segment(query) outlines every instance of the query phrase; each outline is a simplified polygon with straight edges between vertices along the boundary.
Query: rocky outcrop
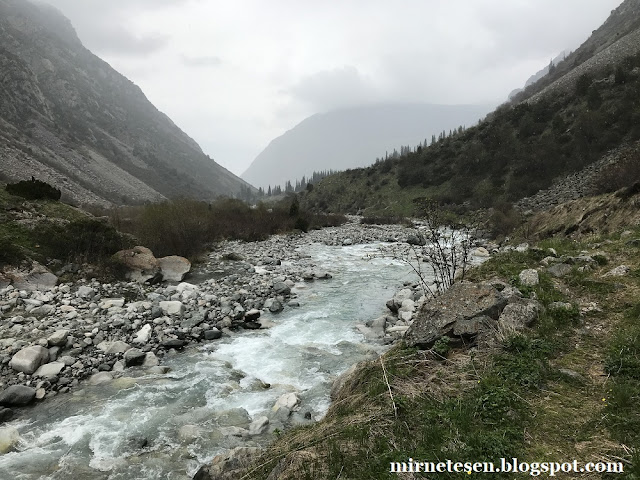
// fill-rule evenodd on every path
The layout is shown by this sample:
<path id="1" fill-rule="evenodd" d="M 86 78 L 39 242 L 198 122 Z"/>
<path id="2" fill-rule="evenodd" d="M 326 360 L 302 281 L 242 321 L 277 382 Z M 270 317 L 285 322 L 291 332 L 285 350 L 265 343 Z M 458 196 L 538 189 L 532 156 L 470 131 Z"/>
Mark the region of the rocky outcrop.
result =
<path id="1" fill-rule="evenodd" d="M 470 340 L 476 336 L 482 327 L 489 319 L 497 321 L 507 301 L 495 288 L 487 284 L 476 284 L 465 282 L 460 282 L 453 285 L 441 295 L 426 301 L 405 336 L 406 342 L 411 346 L 416 346 L 423 349 L 430 349 L 437 340 L 444 336 Z"/>

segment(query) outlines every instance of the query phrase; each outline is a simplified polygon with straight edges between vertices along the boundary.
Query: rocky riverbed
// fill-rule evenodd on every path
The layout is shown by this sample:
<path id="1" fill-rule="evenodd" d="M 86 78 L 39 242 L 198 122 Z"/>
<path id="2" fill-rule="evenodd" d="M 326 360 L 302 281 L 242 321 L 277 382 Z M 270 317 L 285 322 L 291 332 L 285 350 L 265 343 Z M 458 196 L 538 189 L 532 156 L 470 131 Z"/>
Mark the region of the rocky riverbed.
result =
<path id="1" fill-rule="evenodd" d="M 260 317 L 265 310 L 274 313 L 299 306 L 292 288 L 299 283 L 330 280 L 333 272 L 318 269 L 305 253 L 305 246 L 318 242 L 328 245 L 351 245 L 375 242 L 386 242 L 395 248 L 389 255 L 401 255 L 414 231 L 401 226 L 365 226 L 352 222 L 341 227 L 329 228 L 304 234 L 274 236 L 264 242 L 223 242 L 211 253 L 206 262 L 195 268 L 185 282 L 152 286 L 131 282 L 100 283 L 92 278 L 40 288 L 37 283 L 6 286 L 0 290 L 0 308 L 2 315 L 0 326 L 0 419 L 11 419 L 12 409 L 68 392 L 85 380 L 94 385 L 109 381 L 131 367 L 141 366 L 153 373 L 164 373 L 163 357 L 197 342 L 213 342 L 222 337 L 238 335 L 244 330 L 269 328 L 271 324 Z M 410 283 L 392 300 L 390 314 L 358 326 L 362 334 L 388 343 L 401 336 L 406 330 L 421 294 L 417 283 Z"/>

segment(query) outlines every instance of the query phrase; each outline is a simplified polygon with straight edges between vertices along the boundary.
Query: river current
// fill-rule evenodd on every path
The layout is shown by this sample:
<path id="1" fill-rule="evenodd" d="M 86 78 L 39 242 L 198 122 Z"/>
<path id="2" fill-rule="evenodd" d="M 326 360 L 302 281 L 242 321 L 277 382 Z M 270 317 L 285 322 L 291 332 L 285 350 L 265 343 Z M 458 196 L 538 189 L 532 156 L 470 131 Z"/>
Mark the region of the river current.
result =
<path id="1" fill-rule="evenodd" d="M 329 390 L 334 379 L 353 364 L 381 353 L 383 345 L 367 342 L 354 326 L 386 313 L 385 303 L 405 281 L 415 280 L 409 267 L 401 262 L 377 256 L 377 244 L 336 247 L 314 244 L 305 248 L 305 252 L 317 266 L 332 272 L 334 278 L 295 285 L 300 307 L 287 309 L 276 315 L 263 313 L 276 325 L 267 330 L 245 331 L 165 358 L 162 364 L 171 368 L 166 375 L 147 375 L 143 370 L 127 369 L 125 375 L 105 385 L 89 386 L 33 406 L 22 418 L 7 425 L 18 429 L 21 440 L 17 451 L 0 456 L 0 478 L 18 480 L 102 479 L 107 480 L 158 479 L 190 479 L 200 466 L 227 449 L 237 446 L 262 444 L 273 438 L 273 434 L 244 437 L 230 434 L 233 428 L 266 414 L 282 394 L 295 391 L 301 399 L 299 417 L 321 418 L 330 405 Z"/>

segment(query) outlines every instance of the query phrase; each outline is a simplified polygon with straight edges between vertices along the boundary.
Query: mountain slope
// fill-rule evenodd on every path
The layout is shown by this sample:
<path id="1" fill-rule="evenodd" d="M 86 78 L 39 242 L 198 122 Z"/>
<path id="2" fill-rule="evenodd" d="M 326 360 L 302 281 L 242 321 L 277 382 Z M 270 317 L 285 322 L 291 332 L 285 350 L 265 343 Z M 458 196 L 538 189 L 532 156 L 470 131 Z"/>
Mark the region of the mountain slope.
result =
<path id="1" fill-rule="evenodd" d="M 197 144 L 151 104 L 138 87 L 83 47 L 69 21 L 54 8 L 21 0 L 0 0 L 0 168 L 0 172 L 6 180 L 25 179 L 33 175 L 60 187 L 65 195 L 79 203 L 116 204 L 150 201 L 181 195 L 207 199 L 222 195 L 235 195 L 249 186 L 206 156 Z"/>
<path id="2" fill-rule="evenodd" d="M 273 140 L 257 157 L 241 177 L 255 186 L 282 185 L 288 180 L 298 179 L 315 171 L 328 170 L 341 170 L 369 165 L 378 157 L 384 157 L 386 151 L 391 152 L 402 145 L 415 145 L 445 130 L 455 129 L 461 125 L 473 125 L 490 110 L 485 106 L 461 106 L 418 104 L 380 104 L 342 109 L 309 117 L 281 136 Z"/>
<path id="3" fill-rule="evenodd" d="M 515 97 L 513 102 L 503 105 L 487 116 L 479 125 L 448 137 L 427 148 L 419 149 L 370 167 L 330 176 L 321 182 L 305 198 L 303 204 L 308 207 L 337 212 L 357 212 L 412 215 L 418 198 L 428 197 L 461 210 L 494 207 L 503 207 L 548 188 L 555 182 L 592 164 L 611 151 L 626 151 L 624 147 L 640 139 L 640 0 L 626 0 L 592 36 L 553 71 Z M 628 178 L 629 183 L 640 179 Z"/>

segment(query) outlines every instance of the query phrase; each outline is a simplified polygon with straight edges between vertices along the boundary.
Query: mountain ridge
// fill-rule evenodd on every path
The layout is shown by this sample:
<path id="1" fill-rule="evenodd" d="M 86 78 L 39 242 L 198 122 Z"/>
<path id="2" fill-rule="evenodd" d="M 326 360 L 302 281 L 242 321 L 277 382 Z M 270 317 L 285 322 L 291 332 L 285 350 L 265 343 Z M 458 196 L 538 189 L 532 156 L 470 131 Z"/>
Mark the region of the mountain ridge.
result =
<path id="1" fill-rule="evenodd" d="M 0 151 L 3 160 L 0 172 L 5 180 L 13 181 L 37 176 L 62 188 L 67 198 L 78 203 L 109 205 L 139 203 L 181 196 L 209 199 L 222 195 L 237 196 L 253 188 L 206 156 L 195 141 L 175 125 L 171 119 L 150 103 L 140 88 L 84 47 L 78 38 L 69 20 L 52 6 L 13 0 L 0 0 L 0 67 L 4 74 L 0 80 L 0 137 L 3 141 Z"/>
<path id="2" fill-rule="evenodd" d="M 414 145 L 442 132 L 475 123 L 489 111 L 488 106 L 458 105 L 442 105 L 422 103 L 392 103 L 388 102 L 339 109 L 311 115 L 275 139 L 273 139 L 240 177 L 257 186 L 284 185 L 287 180 L 291 181 L 321 170 L 339 170 L 370 165 L 379 157 L 384 157 L 386 151 L 390 154 L 402 145 Z"/>

